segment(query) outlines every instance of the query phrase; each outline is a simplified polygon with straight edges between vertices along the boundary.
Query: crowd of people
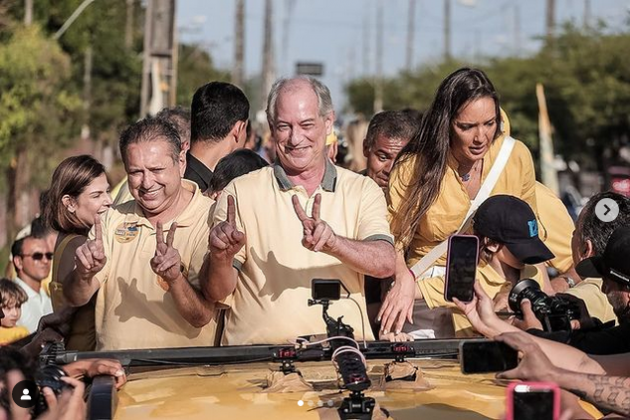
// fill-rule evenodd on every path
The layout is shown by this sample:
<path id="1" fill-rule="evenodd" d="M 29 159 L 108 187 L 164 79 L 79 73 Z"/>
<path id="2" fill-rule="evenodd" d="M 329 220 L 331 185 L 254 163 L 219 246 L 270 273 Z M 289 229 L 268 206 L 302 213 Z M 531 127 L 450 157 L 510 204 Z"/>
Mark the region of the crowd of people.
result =
<path id="1" fill-rule="evenodd" d="M 630 359 L 630 267 L 626 258 L 630 244 L 630 199 L 607 191 L 592 197 L 574 224 L 562 202 L 537 180 L 530 149 L 510 135 L 510 123 L 492 83 L 480 69 L 461 68 L 443 80 L 430 107 L 422 113 L 409 109 L 380 112 L 371 119 L 362 148 L 367 166 L 359 173 L 336 165 L 335 112 L 328 87 L 310 76 L 281 79 L 273 85 L 266 104 L 270 147 L 252 150 L 248 99 L 238 87 L 214 81 L 197 89 L 189 109 L 167 109 L 130 125 L 120 136 L 120 153 L 127 177 L 111 192 L 104 166 L 88 155 L 67 157 L 56 169 L 42 205 L 41 227 L 15 241 L 11 249 L 16 278 L 0 280 L 0 307 L 3 312 L 0 343 L 8 343 L 52 330 L 72 350 L 106 350 L 252 344 L 283 344 L 300 336 L 326 333 L 319 309 L 307 306 L 313 278 L 340 279 L 350 296 L 330 307 L 331 316 L 343 316 L 361 339 L 403 340 L 481 335 L 507 343 L 525 354 L 518 368 L 502 375 L 507 378 L 551 380 L 609 412 L 630 415 L 627 366 Z M 565 296 L 584 309 L 570 331 L 546 332 L 526 299 L 522 305 L 523 319 L 502 319 L 497 313 L 508 311 L 508 292 L 523 279 L 533 279 L 547 295 Z M 450 302 L 444 298 L 447 240 L 452 234 L 477 235 L 481 251 L 473 302 Z M 620 214 L 610 223 L 598 219 L 593 208 L 604 198 L 617 202 Z M 585 413 L 570 397 L 566 406 L 578 417 Z"/>

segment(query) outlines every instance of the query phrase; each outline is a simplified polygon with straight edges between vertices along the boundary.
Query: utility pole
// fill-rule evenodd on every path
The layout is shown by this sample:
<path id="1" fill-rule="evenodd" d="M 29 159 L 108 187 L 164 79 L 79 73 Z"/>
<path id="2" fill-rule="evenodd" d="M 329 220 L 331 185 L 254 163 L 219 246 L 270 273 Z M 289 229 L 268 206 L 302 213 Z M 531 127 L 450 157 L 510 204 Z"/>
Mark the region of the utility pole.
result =
<path id="1" fill-rule="evenodd" d="M 590 0 L 585 0 L 584 3 L 584 9 L 583 26 L 586 30 L 590 25 L 591 15 L 591 4 Z"/>
<path id="2" fill-rule="evenodd" d="M 407 43 L 406 60 L 406 67 L 407 71 L 411 71 L 413 64 L 413 50 L 415 27 L 415 16 L 416 0 L 409 0 L 408 21 Z"/>
<path id="3" fill-rule="evenodd" d="M 140 116 L 154 115 L 165 107 L 175 106 L 177 69 L 177 42 L 175 26 L 176 0 L 147 0 L 144 41 L 143 69 Z"/>
<path id="4" fill-rule="evenodd" d="M 233 84 L 242 88 L 244 83 L 244 47 L 245 27 L 244 23 L 245 11 L 245 0 L 236 0 L 235 27 L 234 63 L 231 79 Z"/>
<path id="5" fill-rule="evenodd" d="M 364 77 L 368 76 L 370 73 L 370 35 L 369 12 L 369 7 L 366 6 L 364 9 L 363 24 L 363 49 L 362 53 L 363 69 L 362 73 Z"/>
<path id="6" fill-rule="evenodd" d="M 285 0 L 285 12 L 283 18 L 283 35 L 282 40 L 283 62 L 283 68 L 282 70 L 285 75 L 289 75 L 291 70 L 289 60 L 289 37 L 290 31 L 291 17 L 295 4 L 295 0 Z"/>
<path id="7" fill-rule="evenodd" d="M 261 96 L 261 109 L 264 109 L 267 97 L 273 83 L 274 76 L 273 53 L 273 4 L 272 0 L 265 0 L 264 31 L 262 73 Z"/>
<path id="8" fill-rule="evenodd" d="M 554 35 L 555 19 L 555 0 L 547 0 L 546 7 L 546 35 L 548 42 L 551 42 Z"/>
<path id="9" fill-rule="evenodd" d="M 25 9 L 24 22 L 25 26 L 29 26 L 32 24 L 33 14 L 33 0 L 25 0 Z"/>
<path id="10" fill-rule="evenodd" d="M 451 30 L 450 26 L 451 24 L 450 20 L 451 16 L 451 0 L 444 0 L 444 60 L 448 62 L 451 58 Z"/>
<path id="11" fill-rule="evenodd" d="M 383 56 L 383 0 L 377 0 L 377 5 L 376 12 L 377 10 L 376 47 L 376 73 L 375 84 L 374 113 L 375 114 L 383 110 L 383 70 L 382 66 Z"/>
<path id="12" fill-rule="evenodd" d="M 125 47 L 127 50 L 131 50 L 133 42 L 133 37 L 134 15 L 134 4 L 135 0 L 126 0 L 126 14 L 125 37 Z"/>

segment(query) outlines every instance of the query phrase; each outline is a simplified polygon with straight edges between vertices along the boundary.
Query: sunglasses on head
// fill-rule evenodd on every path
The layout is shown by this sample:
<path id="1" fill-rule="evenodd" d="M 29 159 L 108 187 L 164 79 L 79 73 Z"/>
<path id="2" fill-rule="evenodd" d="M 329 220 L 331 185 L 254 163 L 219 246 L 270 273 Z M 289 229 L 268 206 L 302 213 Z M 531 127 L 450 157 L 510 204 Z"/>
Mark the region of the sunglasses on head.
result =
<path id="1" fill-rule="evenodd" d="M 54 254 L 51 252 L 44 253 L 38 252 L 34 252 L 36 253 L 28 254 L 23 254 L 22 257 L 30 257 L 34 260 L 38 261 L 43 259 L 45 256 L 47 260 L 52 260 Z"/>

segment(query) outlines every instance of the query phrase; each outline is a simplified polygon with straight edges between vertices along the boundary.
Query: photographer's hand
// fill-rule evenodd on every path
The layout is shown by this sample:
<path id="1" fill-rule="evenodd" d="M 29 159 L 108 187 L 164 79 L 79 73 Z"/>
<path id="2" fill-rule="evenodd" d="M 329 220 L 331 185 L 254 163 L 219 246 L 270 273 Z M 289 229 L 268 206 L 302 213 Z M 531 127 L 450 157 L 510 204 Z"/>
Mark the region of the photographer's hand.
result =
<path id="1" fill-rule="evenodd" d="M 81 381 L 71 377 L 63 377 L 60 379 L 72 387 L 64 390 L 57 400 L 54 393 L 49 388 L 44 388 L 44 395 L 48 404 L 49 409 L 41 416 L 37 419 L 50 420 L 84 420 L 86 417 L 86 404 L 84 400 L 85 384 Z"/>
<path id="2" fill-rule="evenodd" d="M 530 329 L 534 329 L 543 330 L 543 326 L 536 316 L 532 309 L 531 302 L 527 299 L 523 299 L 521 303 L 521 311 L 523 315 L 523 319 L 514 318 L 512 324 L 521 330 L 526 331 Z"/>
<path id="3" fill-rule="evenodd" d="M 502 332 L 518 331 L 518 329 L 501 320 L 494 312 L 494 303 L 491 298 L 487 295 L 478 281 L 475 281 L 474 286 L 475 296 L 471 302 L 466 303 L 462 302 L 456 298 L 452 299 L 457 306 L 467 317 L 475 329 L 484 336 L 491 338 Z"/>
<path id="4" fill-rule="evenodd" d="M 502 342 L 519 351 L 522 356 L 517 368 L 497 374 L 497 378 L 504 379 L 519 379 L 529 381 L 550 381 L 555 382 L 557 373 L 561 370 L 554 365 L 531 336 L 524 332 L 520 331 L 501 334 L 493 338 L 497 341 Z"/>

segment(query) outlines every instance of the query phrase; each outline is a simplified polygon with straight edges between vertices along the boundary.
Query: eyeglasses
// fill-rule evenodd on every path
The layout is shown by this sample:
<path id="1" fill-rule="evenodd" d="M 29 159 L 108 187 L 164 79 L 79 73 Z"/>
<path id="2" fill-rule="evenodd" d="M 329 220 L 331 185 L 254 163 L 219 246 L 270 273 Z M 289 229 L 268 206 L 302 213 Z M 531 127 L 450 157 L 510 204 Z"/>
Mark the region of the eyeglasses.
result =
<path id="1" fill-rule="evenodd" d="M 43 253 L 39 252 L 35 252 L 37 253 L 29 254 L 23 254 L 20 256 L 25 257 L 31 257 L 33 260 L 38 261 L 42 260 L 45 256 L 47 260 L 52 260 L 54 255 L 52 252 Z"/>

